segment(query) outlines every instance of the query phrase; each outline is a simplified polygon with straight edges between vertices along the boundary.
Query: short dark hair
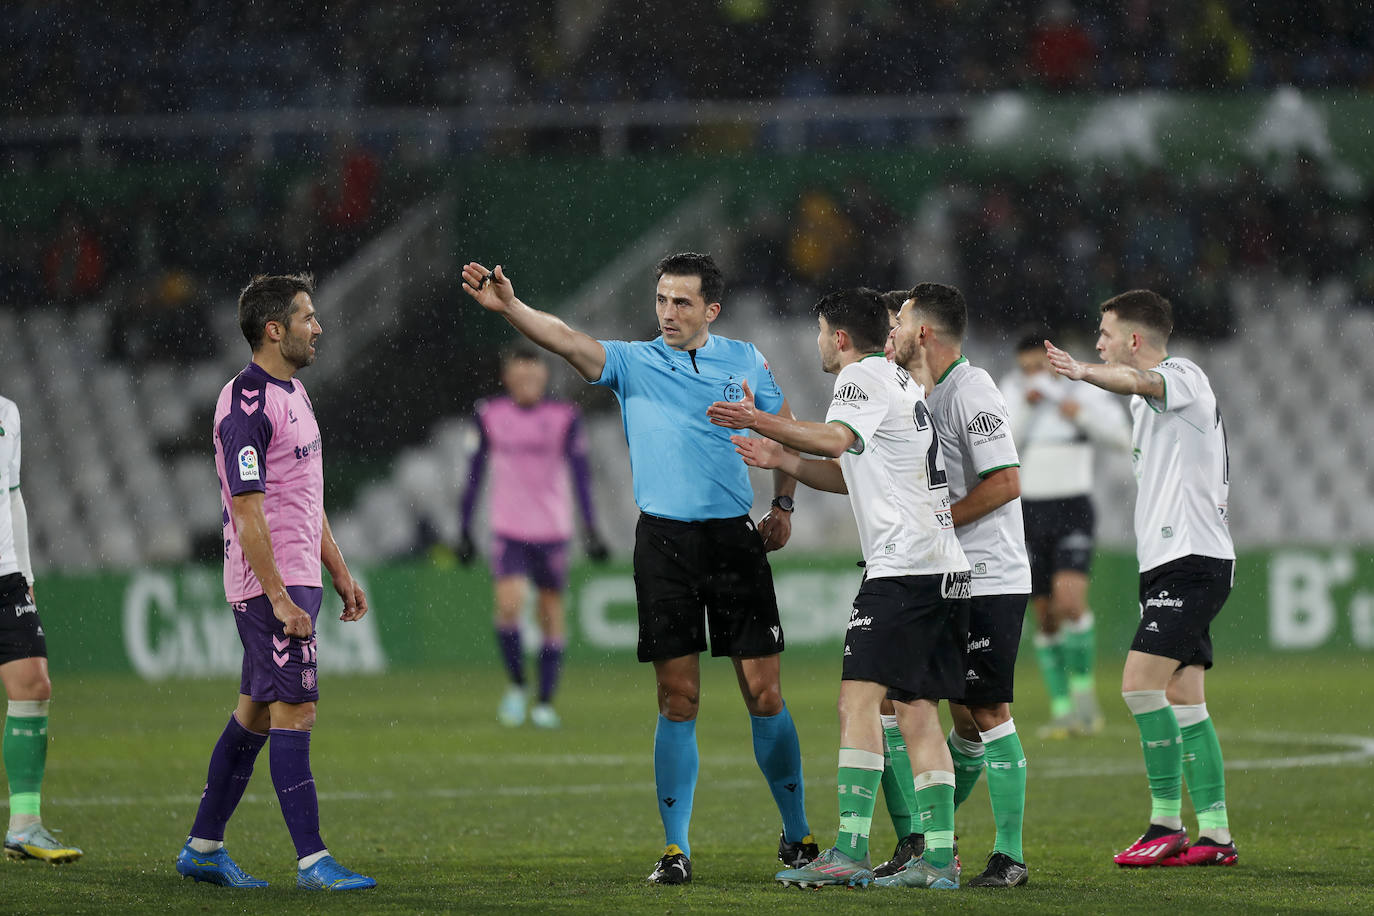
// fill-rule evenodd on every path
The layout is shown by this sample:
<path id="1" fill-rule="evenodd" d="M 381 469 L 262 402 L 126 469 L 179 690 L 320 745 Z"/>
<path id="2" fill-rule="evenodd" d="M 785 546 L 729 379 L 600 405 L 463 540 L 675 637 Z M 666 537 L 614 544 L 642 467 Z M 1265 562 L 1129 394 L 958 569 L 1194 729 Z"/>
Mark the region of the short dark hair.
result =
<path id="1" fill-rule="evenodd" d="M 913 287 L 907 297 L 915 301 L 920 310 L 934 319 L 936 325 L 961 342 L 967 329 L 967 305 L 962 293 L 954 286 L 931 282 L 922 282 Z"/>
<path id="2" fill-rule="evenodd" d="M 1137 289 L 1113 296 L 1100 305 L 1100 313 L 1114 312 L 1120 320 L 1135 322 L 1158 334 L 1166 341 L 1173 331 L 1173 317 L 1171 303 L 1164 297 L 1150 290 Z"/>
<path id="3" fill-rule="evenodd" d="M 890 329 L 889 315 L 884 294 L 870 288 L 862 287 L 836 291 L 823 296 L 812 308 L 814 314 L 825 319 L 831 328 L 847 331 L 857 349 L 875 351 L 882 348 Z"/>
<path id="4" fill-rule="evenodd" d="M 1018 333 L 1014 352 L 1019 353 L 1034 351 L 1044 351 L 1044 341 L 1051 336 L 1048 329 L 1039 326 L 1023 327 Z"/>
<path id="5" fill-rule="evenodd" d="M 889 313 L 894 315 L 899 312 L 901 308 L 910 297 L 910 290 L 906 289 L 891 290 L 881 294 Z"/>
<path id="6" fill-rule="evenodd" d="M 535 346 L 522 340 L 514 343 L 502 350 L 500 359 L 502 366 L 518 361 L 528 361 L 544 363 L 543 351 Z"/>
<path id="7" fill-rule="evenodd" d="M 256 274 L 242 291 L 238 301 L 238 317 L 240 328 L 251 348 L 255 351 L 262 345 L 266 322 L 277 321 L 288 327 L 291 314 L 294 310 L 293 299 L 300 292 L 314 294 L 314 279 L 311 273 L 303 272 L 298 274 L 278 275 Z"/>
<path id="8" fill-rule="evenodd" d="M 724 290 L 724 275 L 710 254 L 691 252 L 681 252 L 664 257 L 656 265 L 656 279 L 661 279 L 664 275 L 679 276 L 695 276 L 700 279 L 701 293 L 706 304 L 720 303 Z"/>

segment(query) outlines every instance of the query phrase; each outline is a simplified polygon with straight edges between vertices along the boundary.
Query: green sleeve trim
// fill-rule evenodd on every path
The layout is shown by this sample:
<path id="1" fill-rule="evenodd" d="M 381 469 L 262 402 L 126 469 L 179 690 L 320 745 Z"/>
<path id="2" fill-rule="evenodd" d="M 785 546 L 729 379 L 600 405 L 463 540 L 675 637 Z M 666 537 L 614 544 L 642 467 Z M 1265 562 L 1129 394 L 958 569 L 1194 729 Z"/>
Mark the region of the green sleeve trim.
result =
<path id="1" fill-rule="evenodd" d="M 958 366 L 968 362 L 967 356 L 961 356 L 952 363 L 950 365 L 936 382 L 937 386 L 941 382 Z"/>
<path id="2" fill-rule="evenodd" d="M 885 358 L 885 354 L 881 351 L 876 351 L 867 354 L 860 358 L 860 361 L 871 358 L 877 357 L 881 357 Z"/>
<path id="3" fill-rule="evenodd" d="M 1021 464 L 1017 463 L 1008 464 L 991 468 L 979 473 L 979 478 L 982 479 L 1000 470 L 1011 468 L 1019 468 Z"/>
<path id="4" fill-rule="evenodd" d="M 845 421 L 841 420 L 832 420 L 827 422 L 834 423 L 841 425 L 848 429 L 856 436 L 857 448 L 852 446 L 846 450 L 848 453 L 858 455 L 863 453 L 866 447 L 865 442 L 861 434 Z"/>
<path id="5" fill-rule="evenodd" d="M 9 488 L 10 492 L 20 489 L 21 484 L 17 484 Z"/>
<path id="6" fill-rule="evenodd" d="M 1153 370 L 1148 370 L 1152 373 L 1159 377 L 1165 389 L 1164 397 L 1161 399 L 1164 405 L 1162 408 L 1155 406 L 1155 398 L 1146 396 L 1145 400 L 1148 406 L 1156 413 L 1163 413 L 1168 411 L 1168 400 L 1167 379 L 1163 374 Z"/>

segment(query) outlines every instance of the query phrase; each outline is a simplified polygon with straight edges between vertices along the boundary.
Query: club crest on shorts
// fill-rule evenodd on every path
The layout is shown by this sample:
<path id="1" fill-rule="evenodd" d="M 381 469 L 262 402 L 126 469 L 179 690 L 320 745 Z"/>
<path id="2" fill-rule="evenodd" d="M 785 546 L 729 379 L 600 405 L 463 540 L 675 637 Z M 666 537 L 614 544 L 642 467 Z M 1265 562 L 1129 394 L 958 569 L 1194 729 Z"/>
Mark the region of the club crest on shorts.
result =
<path id="1" fill-rule="evenodd" d="M 308 668 L 302 671 L 301 678 L 301 682 L 304 689 L 309 690 L 315 689 L 317 682 L 317 674 L 315 669 Z"/>

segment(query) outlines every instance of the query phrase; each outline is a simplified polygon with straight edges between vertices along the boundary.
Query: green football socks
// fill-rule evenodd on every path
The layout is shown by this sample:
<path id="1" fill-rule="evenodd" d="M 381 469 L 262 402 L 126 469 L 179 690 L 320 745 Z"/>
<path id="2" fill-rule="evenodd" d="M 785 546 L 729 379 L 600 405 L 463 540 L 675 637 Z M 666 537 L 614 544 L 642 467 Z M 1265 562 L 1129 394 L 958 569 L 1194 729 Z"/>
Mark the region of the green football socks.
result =
<path id="1" fill-rule="evenodd" d="M 953 762 L 955 778 L 954 803 L 956 808 L 966 800 L 977 782 L 984 767 L 984 757 L 985 751 L 982 743 L 963 739 L 952 728 L 948 735 L 947 742 Z"/>
<path id="2" fill-rule="evenodd" d="M 925 848 L 923 856 L 929 865 L 938 868 L 946 867 L 953 861 L 954 823 L 954 796 L 955 774 L 947 771 L 928 771 L 914 778 L 913 785 L 919 820 L 920 832 L 925 836 Z"/>
<path id="3" fill-rule="evenodd" d="M 895 716 L 883 715 L 882 720 L 885 743 L 884 769 L 881 782 L 884 798 L 894 829 L 899 840 L 914 832 L 920 832 L 915 823 L 916 801 L 914 796 L 913 777 L 909 755 Z"/>
<path id="4" fill-rule="evenodd" d="M 988 731 L 980 733 L 985 751 L 988 790 L 996 829 L 994 851 L 1003 853 L 1019 863 L 1024 863 L 1022 839 L 1026 794 L 1027 768 L 1024 752 L 1015 728 L 1014 720 L 1009 720 Z"/>
<path id="5" fill-rule="evenodd" d="M 1183 752 L 1181 731 L 1173 709 L 1168 704 L 1162 691 L 1131 691 L 1122 693 L 1133 713 L 1139 730 L 1152 802 L 1151 822 L 1176 830 L 1182 827 L 1180 815 L 1182 787 Z"/>
<path id="6" fill-rule="evenodd" d="M 1094 618 L 1091 612 L 1085 611 L 1077 621 L 1066 621 L 1061 631 L 1062 637 L 1061 644 L 1063 661 L 1067 674 L 1069 691 L 1075 695 L 1094 692 L 1095 638 Z"/>
<path id="7" fill-rule="evenodd" d="M 1069 691 L 1069 676 L 1065 663 L 1063 641 L 1060 633 L 1052 634 L 1036 633 L 1034 640 L 1035 653 L 1045 682 L 1050 701 L 1050 714 L 1052 719 L 1061 719 L 1067 717 L 1072 711 L 1072 701 Z"/>
<path id="8" fill-rule="evenodd" d="M 839 752 L 838 789 L 840 824 L 835 847 L 849 858 L 863 861 L 868 856 L 869 834 L 876 801 L 876 795 L 883 773 L 884 755 L 853 748 L 841 748 Z"/>
<path id="9" fill-rule="evenodd" d="M 1188 793 L 1197 818 L 1200 837 L 1207 837 L 1222 843 L 1229 842 L 1231 838 L 1226 806 L 1223 757 L 1214 726 L 1204 704 L 1174 707 L 1176 717 L 1184 723 L 1181 728 L 1182 744 L 1182 770 Z"/>
<path id="10" fill-rule="evenodd" d="M 48 717 L 47 713 L 49 701 L 9 701 L 3 736 L 3 758 L 9 786 L 10 826 L 14 830 L 40 819 L 41 791 L 46 761 Z"/>

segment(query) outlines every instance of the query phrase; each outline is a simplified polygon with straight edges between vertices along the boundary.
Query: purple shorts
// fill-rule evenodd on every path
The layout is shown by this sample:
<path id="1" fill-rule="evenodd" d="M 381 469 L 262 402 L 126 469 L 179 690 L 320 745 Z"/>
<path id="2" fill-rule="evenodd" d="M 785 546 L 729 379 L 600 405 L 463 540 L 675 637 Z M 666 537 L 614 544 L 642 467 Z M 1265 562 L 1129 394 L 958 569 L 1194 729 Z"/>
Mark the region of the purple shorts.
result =
<path id="1" fill-rule="evenodd" d="M 497 535 L 493 537 L 491 568 L 493 576 L 498 578 L 516 576 L 525 576 L 537 587 L 542 589 L 561 590 L 565 588 L 568 576 L 569 546 L 568 541 L 559 541 L 539 543 L 519 541 Z"/>
<path id="2" fill-rule="evenodd" d="M 313 634 L 306 640 L 286 636 L 282 624 L 273 614 L 270 600 L 264 595 L 231 604 L 244 652 L 243 657 L 240 693 L 257 702 L 283 702 L 295 704 L 318 701 L 317 681 L 317 642 L 313 626 L 317 620 L 322 600 L 322 587 L 287 586 L 288 595 L 311 617 Z"/>

